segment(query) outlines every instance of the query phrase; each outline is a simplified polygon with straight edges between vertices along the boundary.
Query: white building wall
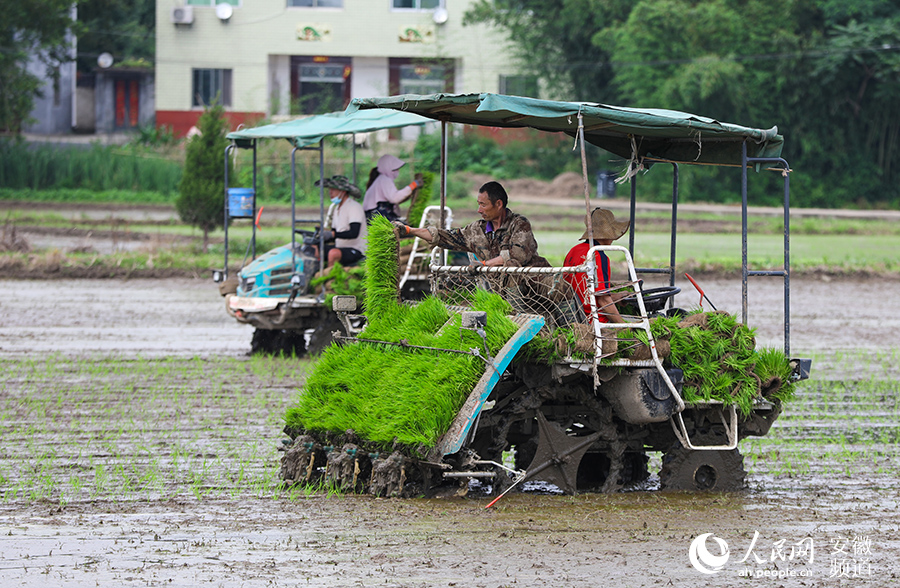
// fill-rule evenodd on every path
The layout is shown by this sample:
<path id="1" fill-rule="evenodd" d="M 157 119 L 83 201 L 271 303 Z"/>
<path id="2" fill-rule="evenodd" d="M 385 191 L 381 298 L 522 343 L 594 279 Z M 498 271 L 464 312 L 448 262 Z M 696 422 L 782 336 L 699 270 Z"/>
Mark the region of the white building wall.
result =
<path id="1" fill-rule="evenodd" d="M 354 97 L 368 97 L 388 95 L 389 67 L 389 61 L 387 57 L 355 57 L 352 66 L 351 92 Z"/>
<path id="2" fill-rule="evenodd" d="M 290 89 L 290 56 L 284 55 L 269 55 L 269 85 L 268 89 L 269 105 L 269 112 L 273 115 L 287 115 L 290 111 L 290 102 L 291 98 Z"/>
<path id="3" fill-rule="evenodd" d="M 156 104 L 159 111 L 191 111 L 192 68 L 230 68 L 233 72 L 233 101 L 229 111 L 271 113 L 273 89 L 278 88 L 275 104 L 278 113 L 288 112 L 284 92 L 290 88 L 290 55 L 353 57 L 352 90 L 354 97 L 385 95 L 387 91 L 387 64 L 390 57 L 426 57 L 455 59 L 457 64 L 457 92 L 497 91 L 499 75 L 516 73 L 503 35 L 484 26 L 462 27 L 463 13 L 474 0 L 445 0 L 449 16 L 447 24 L 437 25 L 432 21 L 432 11 L 393 11 L 391 0 L 345 0 L 343 9 L 288 8 L 285 0 L 246 0 L 242 6 L 236 7 L 229 21 L 219 21 L 212 7 L 193 6 L 193 24 L 178 25 L 171 23 L 171 11 L 184 0 L 157 0 L 157 39 Z M 433 42 L 423 43 L 400 42 L 400 32 L 411 27 L 432 35 Z M 322 41 L 298 40 L 298 31 L 308 25 L 323 32 Z"/>

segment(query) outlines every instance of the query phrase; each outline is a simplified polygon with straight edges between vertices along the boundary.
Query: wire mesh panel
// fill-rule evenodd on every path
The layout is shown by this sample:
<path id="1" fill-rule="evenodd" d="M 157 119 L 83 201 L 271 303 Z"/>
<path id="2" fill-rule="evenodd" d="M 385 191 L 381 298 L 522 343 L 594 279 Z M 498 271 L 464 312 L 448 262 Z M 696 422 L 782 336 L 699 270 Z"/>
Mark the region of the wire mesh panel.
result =
<path id="1" fill-rule="evenodd" d="M 641 355 L 640 351 L 648 341 L 649 332 L 647 311 L 637 297 L 635 281 L 611 282 L 608 287 L 597 287 L 596 265 L 588 262 L 580 266 L 566 267 L 490 267 L 431 265 L 432 293 L 450 305 L 466 306 L 474 299 L 474 290 L 481 289 L 496 293 L 509 303 L 516 314 L 538 314 L 545 318 L 545 326 L 540 335 L 554 342 L 559 357 L 586 359 L 591 356 L 597 359 L 650 359 L 650 354 Z M 634 331 L 634 327 L 645 332 L 641 338 Z M 620 316 L 625 323 L 614 322 Z"/>

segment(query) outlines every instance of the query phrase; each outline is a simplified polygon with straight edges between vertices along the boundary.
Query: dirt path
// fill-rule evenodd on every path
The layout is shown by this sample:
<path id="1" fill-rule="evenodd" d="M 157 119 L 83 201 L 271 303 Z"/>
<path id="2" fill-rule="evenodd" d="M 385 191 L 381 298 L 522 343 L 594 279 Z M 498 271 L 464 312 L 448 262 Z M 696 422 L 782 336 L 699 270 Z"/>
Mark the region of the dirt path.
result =
<path id="1" fill-rule="evenodd" d="M 181 280 L 0 281 L 0 435 L 0 586 L 350 586 L 426 587 L 713 586 L 893 587 L 900 583 L 900 438 L 898 318 L 890 303 L 900 298 L 897 282 L 794 281 L 792 347 L 798 355 L 815 356 L 814 375 L 766 438 L 742 443 L 749 484 L 747 491 L 723 495 L 671 494 L 649 491 L 568 497 L 530 493 L 509 495 L 488 511 L 486 498 L 386 500 L 362 496 L 289 495 L 275 489 L 280 414 L 296 391 L 297 375 L 252 367 L 246 357 L 251 331 L 229 320 L 212 282 Z M 781 291 L 777 279 L 751 286 L 750 317 L 762 342 L 780 343 Z M 740 309 L 740 285 L 710 280 L 702 284 L 719 309 Z M 862 293 L 877 291 L 851 326 L 838 320 L 832 301 L 860 299 Z M 32 485 L 73 499 L 30 498 L 22 476 Z M 705 545 L 697 565 L 715 573 L 705 574 L 690 562 L 691 545 Z M 152 470 L 175 485 L 159 488 L 141 472 Z M 721 550 L 724 541 L 730 554 L 718 572 L 710 569 Z M 128 481 L 151 490 L 127 493 L 121 487 Z M 683 305 L 694 302 L 697 294 L 685 291 Z"/>

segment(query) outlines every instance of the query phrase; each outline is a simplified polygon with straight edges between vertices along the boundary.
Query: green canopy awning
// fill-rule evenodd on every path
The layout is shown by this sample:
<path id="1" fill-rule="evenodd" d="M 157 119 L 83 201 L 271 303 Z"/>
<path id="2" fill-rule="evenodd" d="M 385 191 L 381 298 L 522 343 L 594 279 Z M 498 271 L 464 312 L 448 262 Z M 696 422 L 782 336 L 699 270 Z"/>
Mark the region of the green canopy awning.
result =
<path id="1" fill-rule="evenodd" d="M 683 163 L 741 165 L 741 144 L 746 140 L 748 157 L 780 157 L 784 139 L 775 128 L 757 129 L 721 122 L 705 117 L 673 110 L 628 108 L 594 103 L 564 102 L 487 93 L 469 94 L 404 95 L 385 97 L 353 99 L 346 112 L 350 115 L 370 109 L 388 109 L 415 114 L 441 121 L 493 127 L 528 127 L 549 132 L 563 132 L 573 137 L 577 135 L 578 113 L 582 114 L 586 141 L 620 156 L 639 162 L 646 157 Z"/>
<path id="2" fill-rule="evenodd" d="M 336 112 L 299 118 L 294 120 L 235 131 L 228 134 L 227 138 L 238 142 L 239 146 L 245 146 L 252 140 L 268 138 L 283 138 L 300 148 L 317 143 L 326 136 L 371 132 L 383 129 L 403 127 L 413 125 L 424 125 L 432 120 L 415 114 L 388 109 L 376 109 L 352 112 Z"/>

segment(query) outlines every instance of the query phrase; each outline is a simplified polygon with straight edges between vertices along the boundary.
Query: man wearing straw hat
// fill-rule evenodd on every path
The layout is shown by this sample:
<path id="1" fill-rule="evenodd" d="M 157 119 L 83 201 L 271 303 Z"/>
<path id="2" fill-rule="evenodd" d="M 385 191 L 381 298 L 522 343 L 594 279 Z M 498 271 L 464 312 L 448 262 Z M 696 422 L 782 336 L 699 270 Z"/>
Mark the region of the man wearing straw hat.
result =
<path id="1" fill-rule="evenodd" d="M 325 252 L 328 269 L 338 262 L 346 266 L 359 262 L 365 254 L 367 232 L 365 215 L 361 204 L 350 197 L 357 198 L 361 197 L 361 190 L 346 177 L 340 174 L 314 182 L 316 186 L 321 185 L 329 189 L 331 200 L 334 210 L 331 226 L 332 230 L 325 230 L 325 242 L 334 241 L 334 245 L 325 244 Z"/>
<path id="2" fill-rule="evenodd" d="M 606 253 L 597 250 L 595 257 L 597 268 L 597 286 L 599 292 L 596 296 L 597 318 L 600 322 L 626 322 L 618 312 L 616 302 L 631 293 L 623 292 L 610 293 L 610 263 Z M 631 221 L 617 221 L 609 209 L 595 208 L 591 214 L 591 226 L 595 245 L 610 245 L 628 230 Z M 578 266 L 583 264 L 591 247 L 588 229 L 582 236 L 583 241 L 572 248 L 565 258 L 564 266 Z M 585 274 L 567 274 L 565 278 L 572 286 L 579 299 L 586 314 L 591 315 L 590 302 L 586 295 L 587 286 Z"/>

